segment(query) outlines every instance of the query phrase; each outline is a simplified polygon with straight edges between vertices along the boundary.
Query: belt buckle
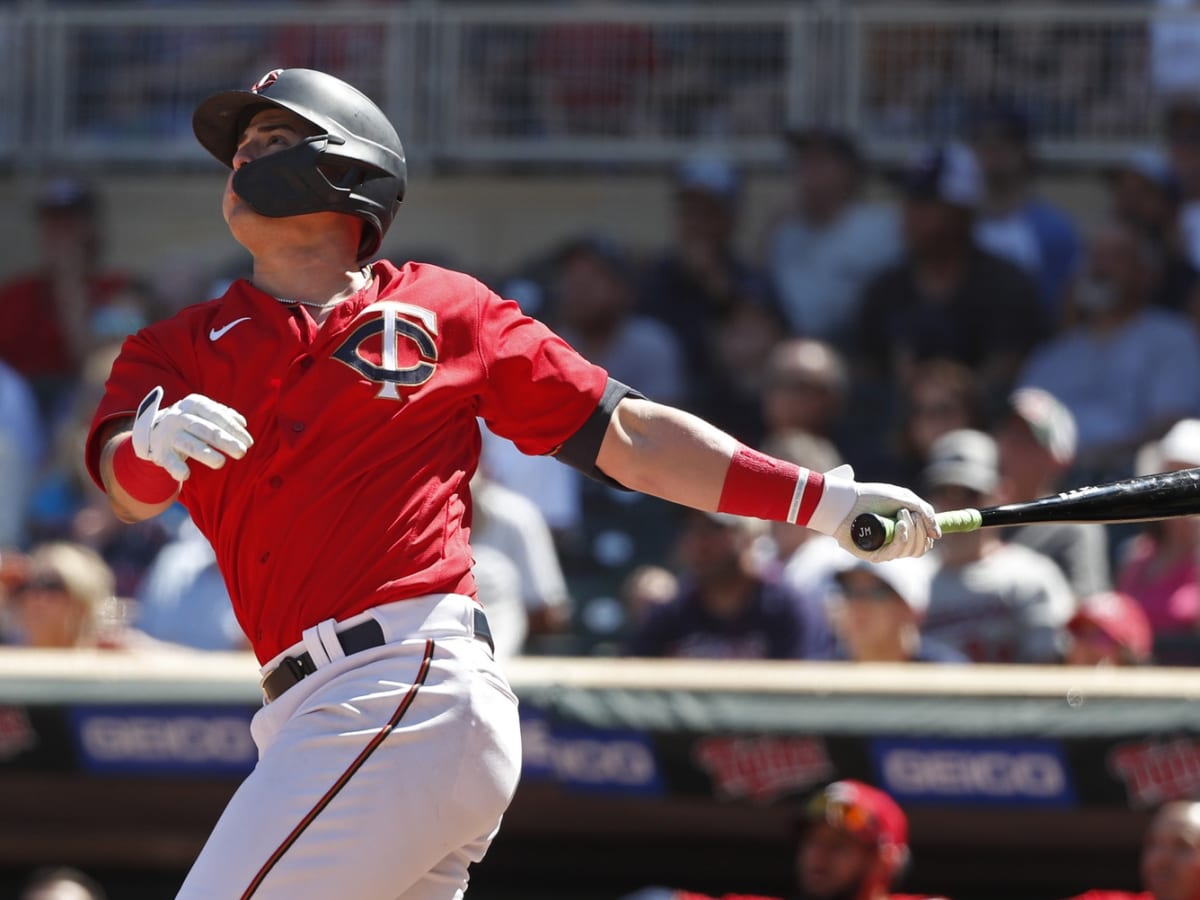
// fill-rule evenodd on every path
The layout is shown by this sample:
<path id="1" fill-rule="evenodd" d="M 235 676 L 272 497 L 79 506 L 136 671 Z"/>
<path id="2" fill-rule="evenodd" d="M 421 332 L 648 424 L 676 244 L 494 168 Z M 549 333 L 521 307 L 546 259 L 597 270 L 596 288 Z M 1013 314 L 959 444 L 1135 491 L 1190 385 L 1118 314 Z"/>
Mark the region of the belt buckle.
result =
<path id="1" fill-rule="evenodd" d="M 261 677 L 260 687 L 265 695 L 267 682 L 281 669 L 286 669 L 294 679 L 293 684 L 301 680 L 316 670 L 306 666 L 302 658 L 294 657 L 285 657 L 278 665 Z"/>
<path id="2" fill-rule="evenodd" d="M 314 672 L 316 667 L 309 667 L 305 665 L 303 658 L 299 657 L 285 657 L 282 661 L 280 665 L 286 667 L 297 681 L 301 680 Z"/>

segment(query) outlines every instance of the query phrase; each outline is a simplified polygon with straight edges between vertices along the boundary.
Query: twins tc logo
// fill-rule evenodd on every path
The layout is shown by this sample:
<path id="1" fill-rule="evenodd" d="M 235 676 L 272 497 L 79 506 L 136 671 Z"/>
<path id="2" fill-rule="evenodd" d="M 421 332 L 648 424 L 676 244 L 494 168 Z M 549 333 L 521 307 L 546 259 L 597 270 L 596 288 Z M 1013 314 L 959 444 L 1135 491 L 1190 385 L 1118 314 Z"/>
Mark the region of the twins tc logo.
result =
<path id="1" fill-rule="evenodd" d="M 439 355 L 435 341 L 438 331 L 436 314 L 430 310 L 409 304 L 391 301 L 379 301 L 365 308 L 362 315 L 376 313 L 354 329 L 331 355 L 371 380 L 381 384 L 377 398 L 402 399 L 397 387 L 415 387 L 430 379 L 436 370 Z"/>
<path id="2" fill-rule="evenodd" d="M 252 93 L 259 93 L 274 83 L 284 71 L 281 67 L 270 71 L 263 75 L 250 89 Z"/>

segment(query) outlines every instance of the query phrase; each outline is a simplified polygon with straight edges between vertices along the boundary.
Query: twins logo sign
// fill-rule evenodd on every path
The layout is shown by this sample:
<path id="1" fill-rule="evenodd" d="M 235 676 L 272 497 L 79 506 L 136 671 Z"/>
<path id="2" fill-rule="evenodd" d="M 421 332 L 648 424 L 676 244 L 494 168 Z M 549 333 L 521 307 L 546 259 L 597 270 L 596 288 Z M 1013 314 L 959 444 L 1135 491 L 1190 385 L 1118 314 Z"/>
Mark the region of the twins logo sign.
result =
<path id="1" fill-rule="evenodd" d="M 435 339 L 438 333 L 437 313 L 425 308 L 396 301 L 381 301 L 364 308 L 362 315 L 363 320 L 331 355 L 381 386 L 376 397 L 397 400 L 402 398 L 397 387 L 415 387 L 429 380 L 437 369 L 438 349 Z"/>

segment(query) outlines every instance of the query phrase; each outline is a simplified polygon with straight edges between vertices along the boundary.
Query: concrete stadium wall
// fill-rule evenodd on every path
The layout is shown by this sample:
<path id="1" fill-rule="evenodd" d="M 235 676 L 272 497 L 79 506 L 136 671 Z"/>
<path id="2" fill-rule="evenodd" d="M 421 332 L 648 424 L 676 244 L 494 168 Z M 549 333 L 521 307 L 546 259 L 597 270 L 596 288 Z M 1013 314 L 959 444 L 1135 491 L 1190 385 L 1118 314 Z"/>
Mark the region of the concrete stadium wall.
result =
<path id="1" fill-rule="evenodd" d="M 583 231 L 605 231 L 636 251 L 650 251 L 668 242 L 671 234 L 671 183 L 661 175 L 430 176 L 418 174 L 412 178 L 408 197 L 387 242 L 387 249 L 420 258 L 433 258 L 482 275 L 503 273 L 551 247 L 558 239 Z M 104 202 L 108 236 L 106 257 L 109 263 L 172 284 L 171 271 L 181 277 L 236 262 L 242 254 L 222 223 L 219 205 L 221 174 L 140 174 L 122 173 L 95 179 Z M 8 214 L 0 218 L 0 278 L 32 265 L 38 253 L 29 210 L 38 181 L 29 175 L 10 174 L 0 177 L 0 205 Z M 747 180 L 741 232 L 742 250 L 753 253 L 765 226 L 788 198 L 788 183 L 781 174 L 758 174 Z M 1045 182 L 1046 193 L 1076 214 L 1083 228 L 1104 214 L 1103 183 L 1094 176 L 1079 174 L 1054 177 Z M 886 197 L 888 188 L 876 182 L 871 193 Z"/>

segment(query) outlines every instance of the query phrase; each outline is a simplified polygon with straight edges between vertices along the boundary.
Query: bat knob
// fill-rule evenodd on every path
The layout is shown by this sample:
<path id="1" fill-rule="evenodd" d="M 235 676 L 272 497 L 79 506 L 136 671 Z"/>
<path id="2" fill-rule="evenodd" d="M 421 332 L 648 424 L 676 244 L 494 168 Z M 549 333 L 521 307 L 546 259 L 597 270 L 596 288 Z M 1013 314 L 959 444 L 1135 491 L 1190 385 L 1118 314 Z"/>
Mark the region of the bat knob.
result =
<path id="1" fill-rule="evenodd" d="M 856 547 L 864 551 L 873 551 L 881 548 L 891 541 L 894 531 L 894 523 L 878 515 L 870 513 L 863 513 L 854 518 L 851 524 L 851 538 Z"/>

